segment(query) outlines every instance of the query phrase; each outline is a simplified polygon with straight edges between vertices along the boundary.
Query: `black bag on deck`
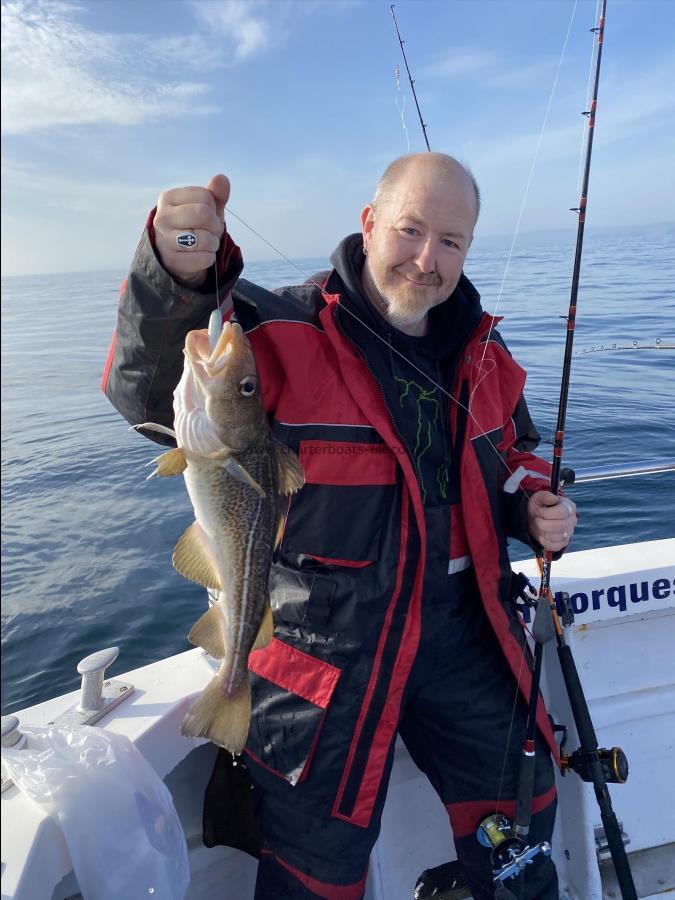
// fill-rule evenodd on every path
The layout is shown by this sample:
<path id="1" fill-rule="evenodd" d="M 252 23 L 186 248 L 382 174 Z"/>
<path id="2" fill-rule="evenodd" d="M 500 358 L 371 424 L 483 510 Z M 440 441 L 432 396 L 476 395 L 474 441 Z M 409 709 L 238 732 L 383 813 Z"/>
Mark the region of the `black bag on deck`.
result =
<path id="1" fill-rule="evenodd" d="M 224 749 L 220 749 L 218 753 L 213 771 L 205 792 L 203 819 L 203 843 L 209 848 L 219 845 L 234 847 L 258 859 L 260 850 L 260 837 L 256 821 L 256 811 L 258 804 L 258 793 L 249 776 L 243 757 L 236 759 Z"/>

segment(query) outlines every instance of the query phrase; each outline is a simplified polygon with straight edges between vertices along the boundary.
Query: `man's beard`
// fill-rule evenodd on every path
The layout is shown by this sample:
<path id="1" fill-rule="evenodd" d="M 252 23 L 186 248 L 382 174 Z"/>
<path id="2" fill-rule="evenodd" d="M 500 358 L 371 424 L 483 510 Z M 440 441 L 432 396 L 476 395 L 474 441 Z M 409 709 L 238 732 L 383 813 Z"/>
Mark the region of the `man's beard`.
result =
<path id="1" fill-rule="evenodd" d="M 395 327 L 400 328 L 415 325 L 422 321 L 431 309 L 438 301 L 424 301 L 420 295 L 421 291 L 401 286 L 389 291 L 378 283 L 375 277 L 371 274 L 375 287 L 383 303 L 382 311 L 389 322 Z"/>

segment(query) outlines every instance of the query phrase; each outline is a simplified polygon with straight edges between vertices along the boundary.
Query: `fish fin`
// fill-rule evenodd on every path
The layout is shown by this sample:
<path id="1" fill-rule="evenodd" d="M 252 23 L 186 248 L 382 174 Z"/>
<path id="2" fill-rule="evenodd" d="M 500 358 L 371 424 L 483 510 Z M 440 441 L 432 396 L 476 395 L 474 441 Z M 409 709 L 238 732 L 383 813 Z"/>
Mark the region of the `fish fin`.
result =
<path id="1" fill-rule="evenodd" d="M 151 461 L 158 466 L 151 474 L 148 479 L 154 476 L 163 477 L 175 476 L 183 473 L 187 466 L 187 460 L 183 448 L 172 448 Z"/>
<path id="2" fill-rule="evenodd" d="M 176 432 L 172 429 L 157 423 L 148 422 L 131 426 L 129 430 L 134 430 L 145 429 L 154 431 L 171 436 L 175 439 L 177 439 Z"/>
<path id="3" fill-rule="evenodd" d="M 285 512 L 280 515 L 277 525 L 273 547 L 276 550 L 279 546 L 281 542 L 283 536 L 286 519 L 286 514 Z"/>
<path id="4" fill-rule="evenodd" d="M 305 482 L 305 478 L 304 471 L 296 454 L 289 448 L 274 439 L 273 444 L 278 473 L 279 489 L 279 494 L 292 494 L 301 488 Z"/>
<path id="5" fill-rule="evenodd" d="M 221 590 L 223 589 L 218 573 L 206 550 L 202 529 L 195 520 L 178 540 L 172 556 L 172 562 L 176 570 L 186 578 L 210 589 Z"/>
<path id="6" fill-rule="evenodd" d="M 223 630 L 223 614 L 218 604 L 214 605 L 205 612 L 192 627 L 188 635 L 188 639 L 194 646 L 199 646 L 216 659 L 222 659 L 226 654 Z"/>
<path id="7" fill-rule="evenodd" d="M 221 464 L 230 475 L 247 484 L 251 487 L 264 499 L 266 498 L 265 492 L 259 484 L 237 460 L 235 457 L 230 455 Z"/>
<path id="8" fill-rule="evenodd" d="M 181 733 L 188 737 L 205 737 L 217 745 L 235 754 L 240 753 L 245 745 L 250 725 L 251 705 L 251 694 L 247 675 L 242 679 L 242 683 L 234 694 L 228 697 L 223 691 L 222 678 L 219 672 L 210 682 L 185 717 L 181 726 Z"/>
<path id="9" fill-rule="evenodd" d="M 265 610 L 258 634 L 252 648 L 252 651 L 262 649 L 270 644 L 272 640 L 274 627 L 272 611 L 269 603 L 266 603 Z"/>

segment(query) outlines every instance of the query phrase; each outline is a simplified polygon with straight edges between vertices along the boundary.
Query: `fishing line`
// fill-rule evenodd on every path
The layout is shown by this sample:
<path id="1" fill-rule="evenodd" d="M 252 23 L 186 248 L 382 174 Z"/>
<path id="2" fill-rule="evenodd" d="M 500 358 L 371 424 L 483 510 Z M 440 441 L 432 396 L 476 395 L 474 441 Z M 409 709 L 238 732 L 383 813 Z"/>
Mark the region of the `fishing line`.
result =
<path id="1" fill-rule="evenodd" d="M 466 412 L 486 440 L 500 462 L 510 475 L 514 474 L 469 407 L 465 406 L 448 391 L 410 360 L 401 352 L 387 341 L 344 304 L 339 307 L 351 316 L 380 341 L 441 392 L 460 408 Z M 233 211 L 230 207 L 226 207 L 226 211 L 236 219 L 253 234 L 261 240 L 283 259 L 303 277 L 304 282 L 312 284 L 318 288 L 323 296 L 324 288 L 313 277 L 307 276 L 305 271 L 273 244 L 265 238 Z M 518 488 L 529 500 L 529 496 L 520 483 Z"/>
<path id="2" fill-rule="evenodd" d="M 216 260 L 214 261 L 215 287 L 217 307 L 218 313 L 221 314 L 221 320 L 222 318 L 222 314 L 218 274 L 218 260 L 216 255 Z M 226 232 L 224 229 L 223 238 L 226 239 Z"/>
<path id="3" fill-rule="evenodd" d="M 523 198 L 516 223 L 512 241 L 493 314 L 493 322 L 488 333 L 482 358 L 479 367 L 479 372 L 482 367 L 497 313 L 501 300 L 505 283 L 518 236 L 534 173 L 540 154 L 542 143 L 559 78 L 560 73 L 571 31 L 578 0 L 575 0 L 562 49 L 558 63 L 534 154 L 529 173 Z M 469 399 L 470 406 L 474 395 L 481 381 L 477 381 Z"/>
<path id="4" fill-rule="evenodd" d="M 629 343 L 623 344 L 615 342 L 606 344 L 592 345 L 588 348 L 574 351 L 574 356 L 578 358 L 600 353 L 611 353 L 645 351 L 660 351 L 675 350 L 675 342 L 668 339 L 656 338 L 653 342 L 643 343 L 636 339 Z M 555 428 L 546 424 L 541 426 L 541 431 L 550 432 L 549 437 L 541 437 L 541 443 L 549 445 L 554 443 Z M 584 374 L 576 369 L 571 374 L 571 386 L 575 388 L 583 382 Z M 533 394 L 528 390 L 528 401 L 535 401 L 539 403 L 544 403 L 546 407 L 550 407 L 551 398 L 546 398 Z M 544 409 L 540 416 L 538 412 L 536 417 L 539 425 L 543 420 L 545 416 L 549 415 L 548 409 Z"/>
<path id="5" fill-rule="evenodd" d="M 578 175 L 576 191 L 577 196 L 581 194 L 582 177 L 585 145 L 587 130 L 587 123 L 582 118 L 581 131 L 581 136 L 579 152 L 579 158 Z M 588 110 L 590 106 L 592 94 L 592 86 L 596 48 L 595 34 L 591 35 L 591 54 L 589 64 L 589 72 L 585 105 L 584 109 Z M 598 18 L 601 0 L 596 0 L 596 7 L 595 11 L 594 22 L 598 22 Z M 570 252 L 570 263 L 573 264 L 576 251 L 573 245 Z M 567 318 L 564 315 L 559 318 Z M 576 384 L 573 380 L 571 384 Z"/>
<path id="6" fill-rule="evenodd" d="M 520 661 L 518 675 L 516 681 L 516 687 L 509 725 L 508 736 L 505 746 L 495 809 L 495 814 L 500 813 L 500 809 L 504 780 L 509 752 L 510 740 L 513 733 L 513 729 L 516 711 L 521 691 L 521 680 L 525 656 L 525 644 L 520 655 Z M 523 627 L 526 629 L 523 621 Z"/>
<path id="7" fill-rule="evenodd" d="M 525 746 L 527 747 L 530 738 L 534 739 L 534 734 L 536 734 L 536 707 L 538 703 L 539 686 L 535 686 L 534 680 L 538 670 L 538 666 L 542 664 L 538 661 L 533 672 L 533 682 L 530 689 L 531 695 L 528 704 L 528 715 L 526 727 L 526 739 Z M 535 157 L 528 181 L 525 196 L 526 198 L 535 162 L 538 155 L 544 128 L 547 119 L 554 93 L 568 40 L 571 29 L 573 17 L 577 5 L 576 0 L 572 13 L 563 49 L 554 81 L 553 87 L 546 112 L 536 152 Z M 539 603 L 543 603 L 545 595 L 544 588 L 545 586 L 550 603 L 552 603 L 552 594 L 549 585 L 549 579 L 544 577 L 550 570 L 550 561 L 552 557 L 551 553 L 547 551 L 540 562 L 540 569 L 542 576 L 542 586 L 539 592 Z M 517 702 L 520 691 L 520 679 L 527 640 L 525 642 L 521 656 L 521 662 L 517 681 L 515 691 L 514 710 L 512 714 L 511 722 L 508 731 L 504 754 L 504 767 L 506 763 L 506 759 L 513 734 L 515 706 Z M 556 436 L 554 444 L 554 473 L 555 471 L 556 455 L 559 451 L 558 444 L 558 438 L 562 432 L 558 430 L 562 427 L 558 424 L 556 427 Z M 601 36 L 598 40 L 598 49 L 597 62 L 595 67 L 596 81 L 595 86 L 597 91 L 597 82 L 599 63 L 601 49 Z M 521 797 L 523 773 L 521 768 L 521 774 L 519 775 L 518 792 L 518 804 L 522 803 L 522 795 Z M 585 197 L 583 197 L 580 205 L 582 209 L 577 211 L 580 215 L 580 223 L 584 222 L 583 214 L 585 211 Z M 531 821 L 531 807 L 532 797 L 530 793 L 529 797 L 530 807 L 527 830 L 525 834 L 529 831 L 529 824 Z M 579 238 L 578 238 L 575 253 L 575 269 L 577 260 L 579 253 Z M 497 800 L 498 806 L 501 801 L 501 792 L 504 784 L 500 782 L 499 794 Z M 535 645 L 538 653 L 541 654 L 543 645 L 537 641 Z M 590 160 L 590 138 L 589 140 L 587 154 L 587 168 Z M 600 29 L 593 29 L 594 35 L 598 33 L 602 34 L 602 19 L 600 25 Z M 517 233 L 524 206 L 524 201 L 516 228 Z M 519 885 L 521 896 L 524 889 L 524 883 L 522 879 Z M 590 116 L 593 117 L 594 103 L 592 107 L 587 104 L 587 108 L 591 110 Z M 517 810 L 515 818 L 517 824 L 521 817 Z M 598 21 L 597 13 L 598 11 L 598 5 L 596 5 L 595 23 Z M 507 271 L 511 256 L 510 252 L 507 264 Z M 535 654 L 535 658 L 539 661 L 541 657 Z M 593 43 L 594 51 L 596 41 L 594 36 Z M 592 56 L 591 66 L 593 66 L 594 53 Z M 501 297 L 501 288 L 498 300 L 498 304 Z M 484 357 L 487 350 L 487 345 L 483 355 Z M 569 311 L 567 319 L 572 314 Z M 586 169 L 586 177 L 587 179 L 588 169 Z M 517 827 L 515 833 L 519 833 Z M 515 234 L 513 243 L 515 244 Z M 569 341 L 569 331 L 568 333 L 568 343 Z M 560 412 L 558 418 L 560 421 Z M 536 689 L 536 698 L 534 693 Z M 534 726 L 534 732 L 531 731 Z M 568 321 L 568 329 L 570 327 Z M 568 385 L 569 383 L 569 375 L 568 377 Z M 552 486 L 550 490 L 554 490 Z M 547 561 L 544 564 L 543 560 Z M 592 117 L 591 124 L 593 124 Z M 531 705 L 535 703 L 534 707 Z"/>
<path id="8" fill-rule="evenodd" d="M 395 68 L 395 77 L 397 88 L 397 93 L 395 99 L 396 106 L 400 117 L 402 126 L 405 133 L 407 145 L 407 152 L 410 153 L 410 140 L 408 130 L 405 121 L 404 114 L 406 99 L 405 95 L 402 95 L 400 80 L 400 70 L 397 65 Z M 399 99 L 402 99 L 402 104 L 399 108 Z"/>
<path id="9" fill-rule="evenodd" d="M 546 841 L 530 845 L 537 756 L 536 747 L 542 666 L 545 644 L 555 640 L 560 666 L 580 744 L 579 756 L 585 760 L 583 766 L 570 765 L 585 780 L 592 782 L 620 894 L 624 900 L 638 900 L 620 825 L 613 807 L 607 784 L 626 781 L 621 773 L 605 770 L 602 759 L 620 750 L 610 751 L 599 748 L 588 706 L 570 647 L 565 638 L 566 615 L 559 616 L 551 584 L 551 571 L 554 555 L 550 550 L 543 550 L 538 556 L 541 579 L 533 631 L 535 638 L 534 661 L 529 692 L 527 722 L 517 789 L 515 817 L 510 827 L 514 845 L 505 847 L 511 857 L 502 861 L 498 855 L 499 868 L 495 873 L 495 881 L 518 876 L 523 894 L 526 863 L 539 853 L 550 855 L 552 846 Z M 592 30 L 597 40 L 593 96 L 589 110 L 583 113 L 588 119 L 584 174 L 579 207 L 574 210 L 578 215 L 577 239 L 567 320 L 567 327 L 550 486 L 550 492 L 559 497 L 574 337 L 592 154 L 595 130 L 607 0 L 603 0 L 598 24 Z M 496 851 L 499 843 L 488 841 Z M 547 607 L 551 618 L 546 617 Z"/>
<path id="10" fill-rule="evenodd" d="M 377 339 L 387 346 L 425 379 L 466 412 L 469 418 L 483 435 L 497 458 L 508 473 L 512 474 L 511 469 L 482 427 L 470 408 L 476 391 L 487 375 L 485 360 L 492 330 L 495 324 L 493 316 L 491 321 L 484 349 L 478 368 L 479 375 L 483 373 L 471 393 L 468 406 L 464 406 L 448 391 L 417 366 L 396 348 L 390 344 L 346 305 L 340 307 Z M 533 176 L 540 153 L 544 135 L 571 31 L 578 0 L 575 0 L 563 46 L 556 70 L 554 79 L 528 178 L 503 278 L 500 286 L 495 315 L 498 309 L 519 231 Z M 528 645 L 525 637 L 515 686 L 514 699 L 504 753 L 498 791 L 497 806 L 501 804 L 502 794 L 509 749 L 511 743 L 523 669 L 525 664 L 525 651 Z M 250 226 L 238 215 L 228 208 L 229 213 L 298 272 L 302 274 L 305 281 L 314 285 L 323 293 L 323 287 L 312 277 L 307 278 L 301 267 L 291 260 L 274 245 Z M 517 487 L 529 501 L 529 495 L 520 483 Z M 398 35 L 398 29 L 392 6 L 392 14 Z M 426 132 L 420 112 L 420 119 L 426 139 Z M 414 96 L 414 89 L 408 68 L 408 73 Z M 403 44 L 399 36 L 402 53 Z"/>
<path id="11" fill-rule="evenodd" d="M 575 0 L 546 109 L 517 222 L 495 310 L 496 314 L 503 291 L 505 281 L 509 268 L 534 172 L 540 153 L 542 143 L 567 46 L 578 1 Z M 477 428 L 485 437 L 494 454 L 509 474 L 514 474 L 482 427 L 470 408 L 476 391 L 488 373 L 487 371 L 479 379 L 471 394 L 469 405 L 465 407 L 448 391 L 394 347 L 344 304 L 342 308 L 363 327 L 388 347 L 443 394 L 465 411 Z M 228 207 L 228 212 L 244 226 L 303 276 L 303 280 L 313 284 L 323 293 L 323 288 L 314 278 L 308 277 L 301 267 L 291 260 L 277 247 L 265 238 Z M 505 751 L 504 768 L 506 764 L 520 688 L 520 684 L 524 662 L 524 652 L 522 652 L 512 714 Z M 409 70 L 392 5 L 391 12 L 414 96 L 427 147 L 430 149 L 425 126 L 416 98 L 413 81 Z M 485 359 L 491 333 L 495 323 L 491 322 L 481 361 L 479 365 L 479 373 L 485 369 Z M 501 794 L 503 787 L 503 773 L 502 773 L 497 803 L 501 803 Z M 529 501 L 529 496 L 520 483 L 517 487 Z"/>
<path id="12" fill-rule="evenodd" d="M 652 344 L 642 344 L 637 340 L 633 340 L 630 344 L 622 345 L 615 343 L 606 346 L 602 345 L 597 346 L 593 345 L 588 349 L 577 351 L 575 355 L 580 356 L 588 355 L 593 353 L 623 351 L 650 350 L 675 350 L 675 342 L 671 343 L 658 338 Z"/>
<path id="13" fill-rule="evenodd" d="M 567 46 L 578 1 L 575 0 L 545 113 L 527 183 L 525 192 L 505 270 L 500 287 L 495 313 L 496 314 L 503 291 L 504 284 L 517 237 L 532 179 L 540 151 Z M 478 380 L 471 394 L 468 406 L 464 406 L 449 392 L 388 342 L 344 304 L 342 308 L 378 339 L 386 345 L 416 371 L 458 406 L 464 410 L 487 440 L 490 447 L 510 476 L 513 473 L 472 412 L 471 405 L 476 391 L 489 372 L 485 372 Z M 236 214 L 231 208 L 227 207 L 229 213 L 303 276 L 304 281 L 313 284 L 323 292 L 322 286 L 311 277 L 307 277 L 305 272 L 279 249 Z M 426 128 L 416 96 L 412 79 L 392 4 L 391 13 L 417 108 L 427 147 L 430 151 Z M 483 370 L 490 337 L 495 324 L 493 315 L 479 366 L 479 373 Z M 529 500 L 529 495 L 519 483 L 518 488 Z"/>
<path id="14" fill-rule="evenodd" d="M 364 322 L 352 311 L 345 306 L 340 307 L 358 321 L 362 326 L 368 330 L 423 377 L 437 388 L 458 406 L 468 413 L 482 434 L 484 429 L 468 407 L 466 407 L 449 392 L 410 360 L 396 348 L 391 345 L 380 335 Z M 228 206 L 225 210 L 277 254 L 294 269 L 298 272 L 305 282 L 313 284 L 323 293 L 323 286 L 309 275 L 302 268 L 239 216 Z M 504 461 L 496 448 L 488 439 L 488 442 L 510 475 L 513 473 Z M 543 401 L 548 404 L 550 402 L 548 398 Z M 532 399 L 544 399 L 536 397 Z M 519 488 L 525 493 L 524 489 Z"/>
<path id="15" fill-rule="evenodd" d="M 575 0 L 558 63 L 538 139 L 513 237 L 499 291 L 493 317 L 496 317 L 519 232 L 536 166 L 540 155 L 541 148 L 567 47 L 578 2 Z M 390 8 L 396 34 L 400 46 L 417 109 L 420 122 L 427 147 L 430 150 L 426 129 L 414 88 L 414 81 L 409 68 L 395 14 L 393 4 Z M 495 324 L 493 320 L 490 326 L 479 368 L 479 375 L 469 400 L 470 406 L 474 395 L 484 379 L 493 369 L 483 371 L 485 358 L 491 334 Z M 399 110 L 409 149 L 409 137 L 401 109 Z M 590 66 L 588 94 L 590 88 L 594 51 L 593 43 Z M 395 67 L 398 90 L 400 95 L 400 69 Z M 596 20 L 600 0 L 596 0 Z M 398 97 L 396 103 L 398 109 Z"/>

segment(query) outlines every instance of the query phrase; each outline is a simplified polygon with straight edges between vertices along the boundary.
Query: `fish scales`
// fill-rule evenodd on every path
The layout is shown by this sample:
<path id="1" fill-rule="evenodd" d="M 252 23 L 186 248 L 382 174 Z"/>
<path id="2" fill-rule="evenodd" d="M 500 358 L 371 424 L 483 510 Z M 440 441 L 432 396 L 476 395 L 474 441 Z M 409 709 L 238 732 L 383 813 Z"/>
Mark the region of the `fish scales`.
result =
<path id="1" fill-rule="evenodd" d="M 281 504 L 280 495 L 289 495 L 304 485 L 304 474 L 296 455 L 273 439 L 263 407 L 254 359 L 249 342 L 238 324 L 220 323 L 220 313 L 214 312 L 209 328 L 192 331 L 186 336 L 184 372 L 174 394 L 174 430 L 148 422 L 141 426 L 173 435 L 178 446 L 156 458 L 156 476 L 184 475 L 196 519 L 179 540 L 173 554 L 173 566 L 187 578 L 205 586 L 217 600 L 192 627 L 188 638 L 223 663 L 187 714 L 180 730 L 187 736 L 204 736 L 236 754 L 243 748 L 250 724 L 250 688 L 248 678 L 248 656 L 252 649 L 264 647 L 271 641 L 273 630 L 268 583 Z M 211 335 L 218 336 L 212 347 Z"/>
<path id="2" fill-rule="evenodd" d="M 256 639 L 269 598 L 268 584 L 278 515 L 277 509 L 278 477 L 272 462 L 271 437 L 264 431 L 259 442 L 238 455 L 239 461 L 265 492 L 265 498 L 258 495 L 249 485 L 234 477 L 220 465 L 202 457 L 188 457 L 188 465 L 184 473 L 186 484 L 195 512 L 196 520 L 210 540 L 210 545 L 223 588 L 223 640 L 227 651 L 222 678 L 224 694 L 231 695 L 246 675 L 248 655 Z"/>

